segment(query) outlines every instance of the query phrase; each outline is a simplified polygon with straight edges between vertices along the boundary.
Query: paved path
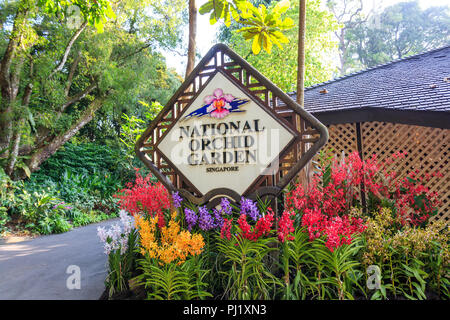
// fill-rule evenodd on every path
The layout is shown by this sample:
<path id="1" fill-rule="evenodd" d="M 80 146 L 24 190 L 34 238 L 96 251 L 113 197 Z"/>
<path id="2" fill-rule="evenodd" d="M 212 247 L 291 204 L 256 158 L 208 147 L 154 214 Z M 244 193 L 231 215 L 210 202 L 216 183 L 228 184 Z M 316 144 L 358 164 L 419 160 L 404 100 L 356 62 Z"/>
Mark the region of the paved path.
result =
<path id="1" fill-rule="evenodd" d="M 97 236 L 97 226 L 108 226 L 119 220 L 117 219 L 107 221 L 78 228 L 67 233 L 45 236 L 18 243 L 0 244 L 0 299 L 28 299 L 32 300 L 55 299 L 98 299 L 104 290 L 104 282 L 106 275 L 106 267 L 107 257 L 103 252 L 103 248 Z M 81 278 L 81 288 L 69 290 L 66 285 L 67 279 L 74 273 L 65 273 L 70 265 L 75 265 L 79 267 Z"/>

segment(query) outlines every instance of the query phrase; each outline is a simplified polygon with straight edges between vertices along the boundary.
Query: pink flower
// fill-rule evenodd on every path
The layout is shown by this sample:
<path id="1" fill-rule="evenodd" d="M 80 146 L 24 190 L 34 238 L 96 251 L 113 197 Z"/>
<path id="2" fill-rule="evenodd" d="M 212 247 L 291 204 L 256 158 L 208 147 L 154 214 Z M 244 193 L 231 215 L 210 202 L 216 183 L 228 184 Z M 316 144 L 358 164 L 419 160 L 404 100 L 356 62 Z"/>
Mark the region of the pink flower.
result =
<path id="1" fill-rule="evenodd" d="M 229 114 L 231 107 L 229 103 L 233 101 L 234 97 L 230 94 L 223 94 L 223 90 L 219 88 L 213 91 L 213 95 L 205 97 L 204 102 L 207 104 L 211 104 L 207 107 L 207 111 L 211 117 L 219 118 L 223 118 Z"/>

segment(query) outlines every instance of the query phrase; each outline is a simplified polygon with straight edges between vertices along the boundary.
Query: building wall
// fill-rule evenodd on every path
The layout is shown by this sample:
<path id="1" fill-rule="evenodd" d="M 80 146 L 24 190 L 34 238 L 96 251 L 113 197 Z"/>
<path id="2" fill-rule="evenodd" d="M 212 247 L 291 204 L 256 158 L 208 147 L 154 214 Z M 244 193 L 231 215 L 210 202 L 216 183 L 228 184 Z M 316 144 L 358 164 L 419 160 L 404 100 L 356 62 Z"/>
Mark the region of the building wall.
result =
<path id="1" fill-rule="evenodd" d="M 329 126 L 329 140 L 324 149 L 329 150 L 340 156 L 343 152 L 347 155 L 354 150 L 359 151 L 363 158 L 369 158 L 374 152 L 381 161 L 388 159 L 393 154 L 399 151 L 408 153 L 405 158 L 394 161 L 388 168 L 396 170 L 402 178 L 409 172 L 417 170 L 422 178 L 425 174 L 440 171 L 444 177 L 432 177 L 427 184 L 431 191 L 437 191 L 442 202 L 438 215 L 432 219 L 442 219 L 448 223 L 450 219 L 450 130 L 418 126 L 380 122 L 366 122 L 361 123 L 342 124 Z"/>

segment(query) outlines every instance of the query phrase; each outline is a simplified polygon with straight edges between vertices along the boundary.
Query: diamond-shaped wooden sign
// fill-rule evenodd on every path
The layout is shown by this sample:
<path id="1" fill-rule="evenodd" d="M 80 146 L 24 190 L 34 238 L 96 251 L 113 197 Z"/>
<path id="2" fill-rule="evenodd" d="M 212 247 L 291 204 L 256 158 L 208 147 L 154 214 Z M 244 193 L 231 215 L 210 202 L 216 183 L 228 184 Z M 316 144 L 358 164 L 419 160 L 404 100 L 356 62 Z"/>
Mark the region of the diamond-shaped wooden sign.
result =
<path id="1" fill-rule="evenodd" d="M 217 44 L 210 50 L 143 134 L 136 144 L 136 153 L 158 179 L 171 191 L 177 190 L 192 202 L 201 204 L 227 196 L 238 202 L 241 196 L 252 198 L 278 195 L 282 190 L 312 158 L 327 141 L 328 135 L 326 127 L 224 44 Z"/>

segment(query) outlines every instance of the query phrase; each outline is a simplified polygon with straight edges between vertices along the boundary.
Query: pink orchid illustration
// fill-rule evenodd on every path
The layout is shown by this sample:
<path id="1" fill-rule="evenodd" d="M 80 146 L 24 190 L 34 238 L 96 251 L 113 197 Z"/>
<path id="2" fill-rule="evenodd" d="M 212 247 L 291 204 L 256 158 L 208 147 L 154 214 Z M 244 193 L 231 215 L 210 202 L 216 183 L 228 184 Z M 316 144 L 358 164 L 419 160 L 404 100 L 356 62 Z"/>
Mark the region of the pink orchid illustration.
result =
<path id="1" fill-rule="evenodd" d="M 223 90 L 217 87 L 214 91 L 212 96 L 205 97 L 204 102 L 209 105 L 206 110 L 208 114 L 212 117 L 217 118 L 223 118 L 230 113 L 229 109 L 233 108 L 229 103 L 233 101 L 234 99 L 233 95 L 229 94 L 223 94 Z"/>

